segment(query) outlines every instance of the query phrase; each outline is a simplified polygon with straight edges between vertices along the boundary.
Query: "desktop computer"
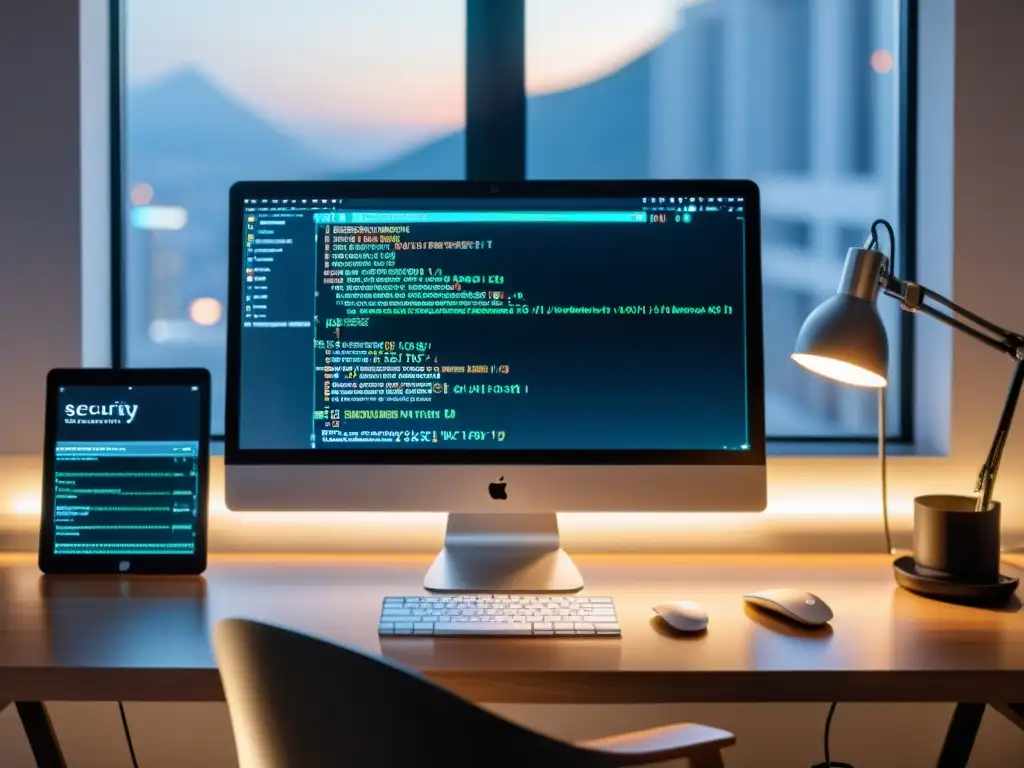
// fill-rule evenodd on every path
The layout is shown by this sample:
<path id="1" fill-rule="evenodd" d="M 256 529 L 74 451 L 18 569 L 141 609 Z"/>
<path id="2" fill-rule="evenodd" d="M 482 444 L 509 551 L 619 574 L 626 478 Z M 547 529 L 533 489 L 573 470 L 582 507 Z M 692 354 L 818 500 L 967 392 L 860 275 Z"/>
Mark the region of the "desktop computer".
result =
<path id="1" fill-rule="evenodd" d="M 425 577 L 426 589 L 456 592 L 573 592 L 584 586 L 579 572 L 559 543 L 557 512 L 761 511 L 766 503 L 759 196 L 751 181 L 652 181 L 564 182 L 240 182 L 231 189 L 229 315 L 225 457 L 227 506 L 233 510 L 447 511 L 446 544 Z"/>

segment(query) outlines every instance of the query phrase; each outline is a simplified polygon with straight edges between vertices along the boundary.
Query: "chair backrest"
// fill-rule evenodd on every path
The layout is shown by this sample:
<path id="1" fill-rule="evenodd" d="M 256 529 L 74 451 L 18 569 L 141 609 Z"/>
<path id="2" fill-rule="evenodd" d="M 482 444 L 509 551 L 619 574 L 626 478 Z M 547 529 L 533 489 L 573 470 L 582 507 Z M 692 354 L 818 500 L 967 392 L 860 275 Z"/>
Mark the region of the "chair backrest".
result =
<path id="1" fill-rule="evenodd" d="M 595 755 L 521 727 L 483 710 L 396 663 L 278 627 L 246 620 L 232 619 L 218 623 L 214 632 L 214 647 L 227 702 L 241 768 L 316 768 L 320 766 L 357 766 L 361 768 L 399 766 L 524 765 L 535 762 L 563 766 L 601 766 L 605 762 Z"/>

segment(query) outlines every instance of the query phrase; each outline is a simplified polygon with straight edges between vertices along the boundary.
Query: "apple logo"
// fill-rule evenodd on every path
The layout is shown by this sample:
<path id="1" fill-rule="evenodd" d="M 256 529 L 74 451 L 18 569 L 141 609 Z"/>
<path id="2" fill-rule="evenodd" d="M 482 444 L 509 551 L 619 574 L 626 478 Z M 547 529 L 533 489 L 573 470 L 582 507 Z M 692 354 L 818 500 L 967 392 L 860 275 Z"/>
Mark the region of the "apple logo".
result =
<path id="1" fill-rule="evenodd" d="M 127 572 L 130 568 L 130 561 L 120 561 L 119 564 L 119 572 Z"/>
<path id="2" fill-rule="evenodd" d="M 504 481 L 504 477 L 499 477 L 499 482 L 491 482 L 488 487 L 488 491 L 492 499 L 497 500 L 507 500 L 507 482 Z"/>

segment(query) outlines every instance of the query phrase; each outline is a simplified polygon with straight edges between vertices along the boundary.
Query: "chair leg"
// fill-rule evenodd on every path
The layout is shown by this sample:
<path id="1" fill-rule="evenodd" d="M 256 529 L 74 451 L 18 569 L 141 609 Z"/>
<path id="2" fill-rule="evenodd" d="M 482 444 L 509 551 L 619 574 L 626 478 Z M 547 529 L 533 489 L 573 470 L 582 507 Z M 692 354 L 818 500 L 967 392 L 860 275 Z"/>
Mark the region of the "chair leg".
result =
<path id="1" fill-rule="evenodd" d="M 691 768 L 724 768 L 721 749 L 714 749 L 696 754 L 690 757 L 690 762 Z"/>

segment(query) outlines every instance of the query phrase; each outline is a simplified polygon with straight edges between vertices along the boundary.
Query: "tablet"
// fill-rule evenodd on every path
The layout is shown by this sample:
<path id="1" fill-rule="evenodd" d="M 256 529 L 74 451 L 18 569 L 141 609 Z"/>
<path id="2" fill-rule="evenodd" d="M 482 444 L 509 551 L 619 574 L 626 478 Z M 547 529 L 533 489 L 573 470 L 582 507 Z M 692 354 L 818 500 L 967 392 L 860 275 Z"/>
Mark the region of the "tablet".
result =
<path id="1" fill-rule="evenodd" d="M 39 567 L 46 574 L 200 574 L 206 568 L 207 502 L 209 450 L 210 374 L 204 369 L 69 369 L 51 371 L 48 375 Z"/>

